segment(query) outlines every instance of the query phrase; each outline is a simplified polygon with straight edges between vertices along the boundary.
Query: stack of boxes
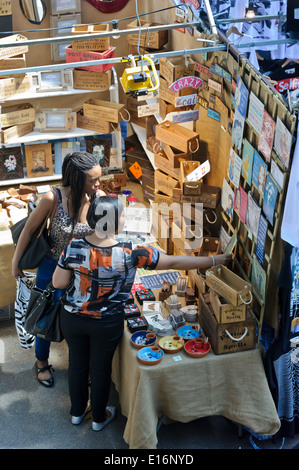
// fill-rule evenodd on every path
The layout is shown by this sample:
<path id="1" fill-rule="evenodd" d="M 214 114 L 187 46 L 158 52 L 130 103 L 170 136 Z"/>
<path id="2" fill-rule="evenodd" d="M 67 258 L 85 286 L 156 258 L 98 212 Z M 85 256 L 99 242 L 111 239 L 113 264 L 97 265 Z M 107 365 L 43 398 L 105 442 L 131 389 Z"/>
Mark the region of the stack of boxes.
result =
<path id="1" fill-rule="evenodd" d="M 50 0 L 50 16 L 51 36 L 70 36 L 73 26 L 81 23 L 81 0 L 76 0 L 70 4 L 70 2 L 62 2 L 55 0 Z M 51 44 L 51 57 L 53 61 L 65 61 L 66 57 L 66 51 L 67 43 L 57 43 L 55 44 Z"/>

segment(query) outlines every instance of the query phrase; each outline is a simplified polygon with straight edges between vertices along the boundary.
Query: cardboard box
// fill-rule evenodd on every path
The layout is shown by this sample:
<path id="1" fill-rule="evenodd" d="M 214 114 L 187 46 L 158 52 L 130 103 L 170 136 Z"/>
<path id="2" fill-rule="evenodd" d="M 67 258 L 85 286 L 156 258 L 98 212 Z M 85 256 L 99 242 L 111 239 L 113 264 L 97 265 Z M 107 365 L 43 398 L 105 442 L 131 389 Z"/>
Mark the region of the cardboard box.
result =
<path id="1" fill-rule="evenodd" d="M 186 153 L 189 152 L 197 151 L 199 144 L 199 137 L 198 133 L 192 131 L 178 124 L 173 124 L 169 121 L 166 121 L 156 126 L 156 138 L 162 142 L 182 151 Z"/>
<path id="2" fill-rule="evenodd" d="M 159 170 L 155 170 L 155 187 L 157 191 L 160 191 L 167 195 L 172 196 L 172 192 L 173 188 L 177 185 L 178 181 L 174 178 L 167 174 Z"/>
<path id="3" fill-rule="evenodd" d="M 72 41 L 72 47 L 73 51 L 85 51 L 89 50 L 94 51 L 106 51 L 110 46 L 110 37 L 105 37 L 101 38 L 95 38 L 78 40 Z M 109 32 L 109 24 L 100 24 L 96 25 L 88 24 L 81 24 L 73 26 L 72 31 L 73 36 L 83 35 L 95 33 L 102 33 Z"/>
<path id="4" fill-rule="evenodd" d="M 254 349 L 256 344 L 256 328 L 257 324 L 255 316 L 250 309 L 247 310 L 245 322 L 243 321 L 232 323 L 218 323 L 212 309 L 210 301 L 210 293 L 199 294 L 199 321 L 206 337 L 208 337 L 215 355 L 237 352 Z"/>
<path id="5" fill-rule="evenodd" d="M 208 286 L 212 289 L 219 295 L 235 306 L 239 306 L 243 304 L 250 304 L 252 300 L 252 288 L 250 284 L 234 273 L 225 266 L 219 265 L 206 270 L 206 282 Z"/>
<path id="6" fill-rule="evenodd" d="M 194 76 L 194 62 L 189 55 L 187 58 L 183 57 L 173 57 L 171 58 L 161 57 L 160 62 L 160 74 L 170 85 L 180 78 L 184 76 Z M 188 67 L 186 67 L 186 58 L 188 61 Z"/>
<path id="7" fill-rule="evenodd" d="M 111 69 L 106 72 L 93 72 L 81 70 L 74 69 L 73 74 L 73 85 L 74 89 L 86 89 L 91 90 L 104 91 L 108 90 L 111 84 Z"/>
<path id="8" fill-rule="evenodd" d="M 247 305 L 243 304 L 239 306 L 235 306 L 227 302 L 221 297 L 212 289 L 210 289 L 210 301 L 213 312 L 218 322 L 222 324 L 225 323 L 233 323 L 247 320 L 246 319 L 246 306 Z"/>
<path id="9" fill-rule="evenodd" d="M 141 32 L 144 28 L 144 33 L 142 32 L 139 39 L 139 33 L 133 34 L 129 34 L 127 37 L 127 43 L 134 46 L 139 44 L 141 47 L 145 47 L 155 49 L 159 49 L 168 42 L 168 30 L 158 31 L 150 31 L 146 29 L 149 27 L 164 25 L 160 23 L 155 23 L 144 20 L 140 20 L 141 26 Z M 126 29 L 134 29 L 139 28 L 139 23 L 137 19 L 126 25 Z"/>
<path id="10" fill-rule="evenodd" d="M 33 122 L 29 122 L 29 123 L 20 124 L 10 127 L 6 129 L 1 132 L 1 142 L 5 144 L 12 143 L 14 143 L 15 139 L 17 139 L 22 136 L 27 134 L 33 132 L 34 128 L 34 124 Z"/>
<path id="11" fill-rule="evenodd" d="M 118 123 L 126 117 L 126 112 L 124 104 L 114 103 L 106 101 L 95 99 L 89 101 L 83 104 L 83 112 L 85 117 L 92 119 L 97 119 L 109 122 Z"/>
<path id="12" fill-rule="evenodd" d="M 0 99 L 3 100 L 18 94 L 23 93 L 24 93 L 30 90 L 31 83 L 28 75 L 20 75 L 18 78 L 16 77 L 1 79 L 0 77 Z"/>
<path id="13" fill-rule="evenodd" d="M 115 47 L 110 46 L 107 50 L 103 52 L 83 51 L 73 51 L 72 46 L 67 46 L 65 50 L 66 52 L 66 62 L 69 63 L 74 63 L 72 62 L 79 63 L 85 61 L 92 61 L 97 60 L 115 58 Z M 116 64 L 110 63 L 108 64 L 102 64 L 86 66 L 80 67 L 79 64 L 77 68 L 97 72 L 105 72 L 110 69 Z"/>
<path id="14" fill-rule="evenodd" d="M 7 36 L 5 37 L 0 39 L 0 58 L 1 60 L 12 57 L 18 56 L 22 54 L 24 54 L 28 52 L 28 47 L 27 45 L 23 46 L 18 45 L 18 46 L 5 47 L 1 47 L 1 45 L 9 43 L 18 43 L 18 44 L 23 41 L 27 41 L 27 38 L 19 34 L 13 34 L 15 35 Z"/>
<path id="15" fill-rule="evenodd" d="M 2 128 L 5 128 L 17 125 L 36 121 L 35 120 L 35 109 L 29 104 L 22 105 L 18 105 L 5 108 L 2 109 L 2 113 L 0 117 L 1 125 Z"/>
<path id="16" fill-rule="evenodd" d="M 83 115 L 79 112 L 78 114 L 77 112 L 77 127 L 85 129 L 94 131 L 97 133 L 109 134 L 110 133 L 114 130 L 110 122 L 89 118 Z"/>

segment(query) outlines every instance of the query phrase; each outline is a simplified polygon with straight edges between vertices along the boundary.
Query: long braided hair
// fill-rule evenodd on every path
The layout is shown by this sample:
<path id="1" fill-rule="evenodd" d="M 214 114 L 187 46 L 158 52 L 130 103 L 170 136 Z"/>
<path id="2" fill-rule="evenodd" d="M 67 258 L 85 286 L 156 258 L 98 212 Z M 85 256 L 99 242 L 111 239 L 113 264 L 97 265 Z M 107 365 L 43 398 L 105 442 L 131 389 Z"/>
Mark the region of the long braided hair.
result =
<path id="1" fill-rule="evenodd" d="M 80 209 L 82 202 L 83 191 L 86 179 L 86 173 L 93 168 L 98 165 L 97 159 L 90 153 L 82 151 L 83 152 L 75 152 L 67 154 L 63 160 L 62 171 L 62 187 L 70 186 L 70 200 L 72 205 L 73 223 L 73 228 L 78 220 Z M 69 211 L 69 201 L 68 202 L 68 213 Z"/>

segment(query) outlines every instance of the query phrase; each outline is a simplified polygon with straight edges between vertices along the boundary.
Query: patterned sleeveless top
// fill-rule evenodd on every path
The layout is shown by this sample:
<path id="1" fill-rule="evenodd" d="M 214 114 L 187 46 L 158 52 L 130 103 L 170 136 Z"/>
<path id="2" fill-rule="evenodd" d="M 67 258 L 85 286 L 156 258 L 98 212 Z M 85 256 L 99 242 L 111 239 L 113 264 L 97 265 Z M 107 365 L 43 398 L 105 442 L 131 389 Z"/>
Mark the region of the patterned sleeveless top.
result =
<path id="1" fill-rule="evenodd" d="M 50 243 L 52 247 L 51 252 L 48 253 L 48 256 L 57 260 L 58 260 L 62 252 L 69 243 L 72 238 L 82 238 L 93 233 L 94 230 L 90 228 L 87 223 L 77 223 L 72 231 L 73 226 L 72 224 L 72 220 L 65 211 L 62 204 L 62 198 L 60 190 L 56 188 L 58 192 L 59 196 L 58 205 L 58 211 L 57 216 L 54 217 L 50 228 Z"/>

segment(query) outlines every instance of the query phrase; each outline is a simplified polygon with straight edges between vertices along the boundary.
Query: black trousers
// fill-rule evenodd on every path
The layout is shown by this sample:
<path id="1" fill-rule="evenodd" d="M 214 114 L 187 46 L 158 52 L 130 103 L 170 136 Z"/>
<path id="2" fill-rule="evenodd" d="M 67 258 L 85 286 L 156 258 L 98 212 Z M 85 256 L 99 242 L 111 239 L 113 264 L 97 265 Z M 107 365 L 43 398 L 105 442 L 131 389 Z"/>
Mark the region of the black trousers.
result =
<path id="1" fill-rule="evenodd" d="M 123 315 L 114 315 L 109 318 L 101 319 L 84 318 L 62 309 L 60 322 L 62 331 L 69 348 L 69 360 L 68 377 L 71 406 L 70 414 L 73 416 L 81 416 L 84 412 L 86 408 L 89 394 L 88 387 L 89 373 L 91 381 L 91 392 L 90 397 L 93 421 L 98 422 L 104 422 L 106 417 L 105 410 L 108 401 L 111 381 L 111 371 L 112 359 L 116 348 L 119 343 L 123 333 L 124 323 Z"/>

